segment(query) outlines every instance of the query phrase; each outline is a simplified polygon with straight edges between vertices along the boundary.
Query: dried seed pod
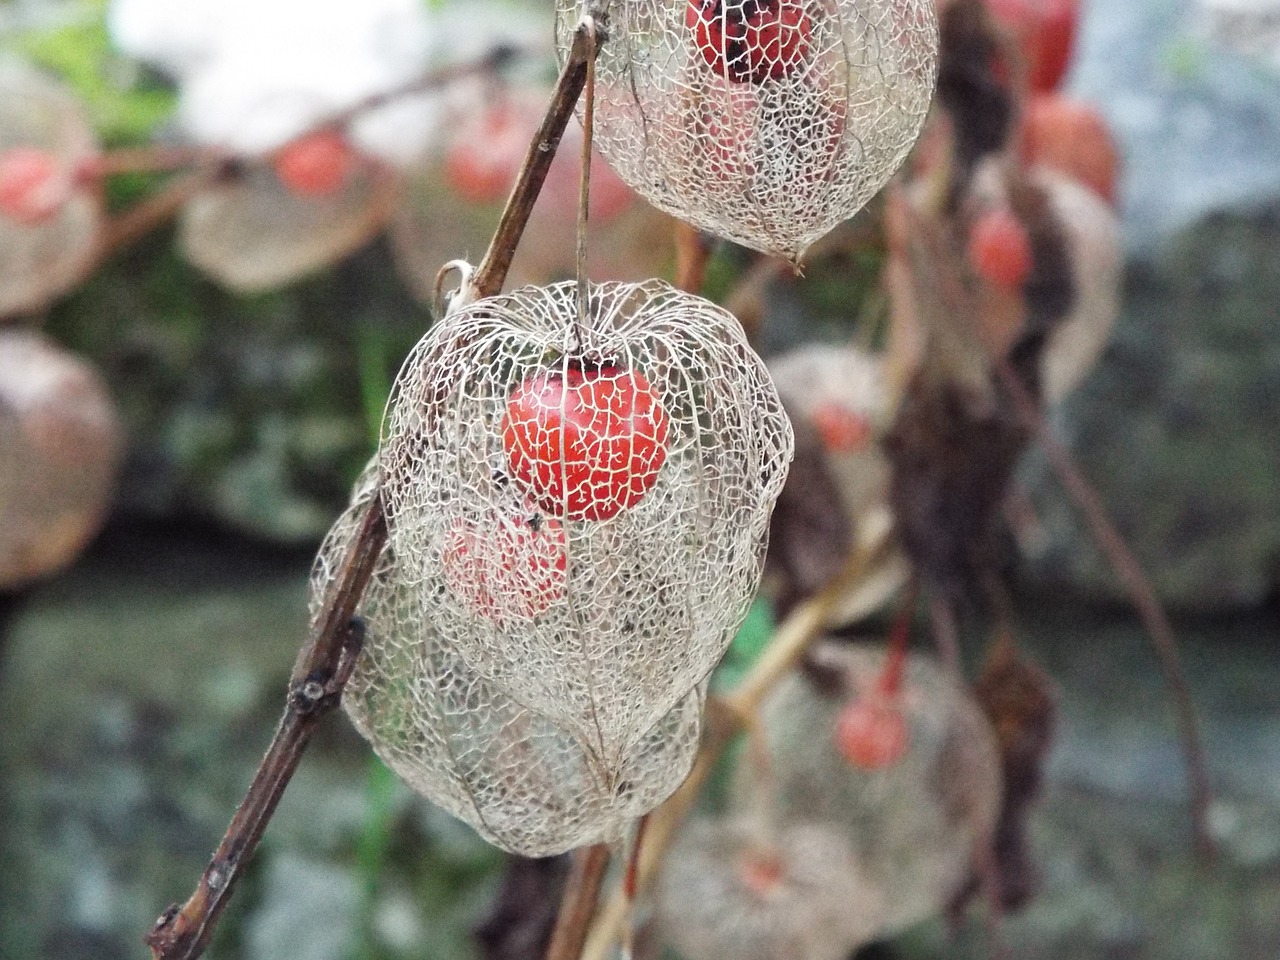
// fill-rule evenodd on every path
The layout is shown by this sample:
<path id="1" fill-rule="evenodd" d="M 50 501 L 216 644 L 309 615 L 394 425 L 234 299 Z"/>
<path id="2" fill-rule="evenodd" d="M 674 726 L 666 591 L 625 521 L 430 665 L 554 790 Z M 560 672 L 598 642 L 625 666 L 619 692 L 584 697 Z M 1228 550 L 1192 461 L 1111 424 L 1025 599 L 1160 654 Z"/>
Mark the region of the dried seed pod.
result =
<path id="1" fill-rule="evenodd" d="M 833 476 L 839 485 L 844 508 L 855 521 L 865 511 L 885 505 L 890 469 L 878 437 L 890 413 L 891 400 L 882 359 L 855 347 L 809 344 L 772 359 L 769 365 L 783 399 L 796 416 L 810 420 L 819 433 Z"/>
<path id="2" fill-rule="evenodd" d="M 933 5 L 929 0 L 624 0 L 608 4 L 608 40 L 597 63 L 596 142 L 601 152 L 630 186 L 660 209 L 748 247 L 798 260 L 809 245 L 857 211 L 885 184 L 906 155 L 922 127 L 935 83 L 938 35 Z M 557 0 L 558 44 L 563 60 L 579 19 L 590 5 L 583 0 Z"/>
<path id="3" fill-rule="evenodd" d="M 595 754 L 570 733 L 516 701 L 463 660 L 424 612 L 417 567 L 403 562 L 392 545 L 383 551 L 357 612 L 366 620 L 365 648 L 342 698 L 344 709 L 381 758 L 417 792 L 466 822 L 497 847 L 526 856 L 547 856 L 587 844 L 619 839 L 631 822 L 665 800 L 686 777 L 699 741 L 702 689 L 691 691 L 633 743 L 611 769 L 604 770 Z M 312 616 L 316 617 L 376 489 L 376 464 L 356 484 L 351 507 L 335 524 L 319 553 L 312 574 Z"/>
<path id="4" fill-rule="evenodd" d="M 62 86 L 31 67 L 16 61 L 0 62 L 0 168 L 8 168 L 10 184 L 0 185 L 5 202 L 0 202 L 0 317 L 39 310 L 80 282 L 91 266 L 102 217 L 102 200 L 96 188 L 81 183 L 77 177 L 82 164 L 97 153 L 96 143 L 80 102 Z M 13 168 L 26 166 L 25 177 Z"/>
<path id="5" fill-rule="evenodd" d="M 109 395 L 92 369 L 33 331 L 17 329 L 0 332 L 0 589 L 10 589 L 49 574 L 71 562 L 98 529 L 106 513 L 122 451 L 122 431 Z"/>
<path id="6" fill-rule="evenodd" d="M 792 823 L 781 828 L 775 843 L 768 842 L 749 823 L 696 820 L 689 823 L 678 837 L 658 880 L 655 923 L 657 936 L 689 960 L 840 960 L 877 935 L 886 906 L 882 895 L 868 880 L 851 851 L 848 841 L 829 825 Z"/>
<path id="7" fill-rule="evenodd" d="M 817 439 L 823 472 L 831 481 L 827 499 L 835 501 L 834 508 L 847 517 L 854 544 L 874 543 L 893 522 L 888 503 L 889 463 L 879 440 L 892 403 L 883 359 L 854 347 L 811 343 L 771 359 L 769 366 L 785 405 L 796 421 L 807 421 Z M 893 550 L 843 595 L 831 616 L 832 627 L 852 623 L 874 611 L 906 583 L 910 572 L 901 551 Z M 846 556 L 840 555 L 805 565 L 813 571 L 800 586 L 807 595 L 821 586 L 840 571 Z M 807 489 L 791 490 L 798 480 L 804 480 L 799 454 L 783 502 L 790 497 L 807 501 L 809 511 L 825 491 L 812 482 Z M 799 530 L 793 536 L 792 552 L 804 555 L 823 544 L 816 530 Z M 787 515 L 782 505 L 775 517 Z M 783 547 L 775 537 L 774 551 Z M 818 524 L 820 514 L 811 523 Z"/>
<path id="8" fill-rule="evenodd" d="M 398 377 L 380 460 L 391 541 L 401 562 L 414 571 L 424 613 L 449 647 L 513 697 L 589 743 L 603 769 L 615 771 L 638 742 L 710 672 L 739 626 L 758 587 L 770 513 L 786 475 L 794 439 L 772 382 L 734 317 L 712 303 L 653 282 L 591 285 L 584 319 L 579 325 L 576 283 L 529 288 L 472 303 L 441 319 L 412 353 Z M 483 572 L 484 589 L 459 587 Z"/>
<path id="9" fill-rule="evenodd" d="M 253 166 L 235 179 L 203 191 L 184 207 L 180 225 L 180 238 L 185 255 L 194 264 L 234 291 L 250 293 L 280 287 L 345 257 L 370 240 L 387 223 L 395 211 L 400 192 L 398 178 L 388 170 L 373 165 L 367 158 L 355 157 L 340 184 L 327 191 L 306 193 L 289 188 L 273 166 Z"/>
<path id="10" fill-rule="evenodd" d="M 909 727 L 906 752 L 895 763 L 878 770 L 864 770 L 845 761 L 833 740 L 842 707 L 852 699 L 873 694 L 884 668 L 885 652 L 879 649 L 827 643 L 813 653 L 814 670 L 827 681 L 821 693 L 804 676 L 789 677 L 766 706 L 765 719 L 776 782 L 775 807 L 783 817 L 838 825 L 871 883 L 885 896 L 886 910 L 880 935 L 889 935 L 944 909 L 966 882 L 976 855 L 991 841 L 1001 799 L 999 761 L 990 725 L 967 691 L 932 661 L 915 655 L 908 659 L 898 702 Z M 739 794 L 749 794 L 755 785 L 745 781 Z"/>

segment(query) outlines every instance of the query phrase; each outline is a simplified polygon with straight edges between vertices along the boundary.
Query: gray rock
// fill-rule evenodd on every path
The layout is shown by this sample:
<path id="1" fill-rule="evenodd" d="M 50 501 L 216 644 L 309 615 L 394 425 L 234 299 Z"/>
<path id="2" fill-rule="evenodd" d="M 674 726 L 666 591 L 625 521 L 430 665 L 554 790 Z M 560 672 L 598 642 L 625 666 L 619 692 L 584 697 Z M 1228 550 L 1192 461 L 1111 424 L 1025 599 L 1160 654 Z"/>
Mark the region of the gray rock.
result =
<path id="1" fill-rule="evenodd" d="M 1115 339 L 1090 379 L 1053 416 L 1165 599 L 1186 608 L 1215 609 L 1257 604 L 1276 583 L 1280 553 L 1280 325 L 1275 320 L 1280 294 L 1280 74 L 1231 49 L 1204 26 L 1204 16 L 1191 0 L 1138 0 L 1092 5 L 1083 30 L 1072 91 L 1097 103 L 1114 126 L 1126 162 L 1121 191 L 1130 262 L 1125 309 Z M 1042 462 L 1033 460 L 1026 471 L 1048 536 L 1032 567 L 1040 579 L 1066 582 L 1106 598 L 1122 597 L 1120 587 Z"/>

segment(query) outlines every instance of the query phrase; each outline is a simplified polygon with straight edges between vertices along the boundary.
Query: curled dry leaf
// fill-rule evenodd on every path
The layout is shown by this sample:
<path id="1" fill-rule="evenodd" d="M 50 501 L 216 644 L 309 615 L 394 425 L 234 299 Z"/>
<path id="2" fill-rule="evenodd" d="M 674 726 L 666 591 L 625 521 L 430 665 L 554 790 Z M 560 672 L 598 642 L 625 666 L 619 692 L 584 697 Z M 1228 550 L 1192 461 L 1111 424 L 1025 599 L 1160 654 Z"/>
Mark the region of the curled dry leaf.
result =
<path id="1" fill-rule="evenodd" d="M 1038 879 L 1028 841 L 1028 821 L 1041 791 L 1045 766 L 1053 740 L 1057 713 L 1055 693 L 1051 679 L 1041 668 L 1022 657 L 1009 642 L 997 644 L 974 688 L 974 696 L 993 727 L 999 749 L 1003 786 L 999 820 L 996 825 L 993 847 L 1002 905 L 1013 909 L 1025 905 L 1034 894 Z"/>
<path id="2" fill-rule="evenodd" d="M 1008 141 L 1012 131 L 1015 107 L 1006 79 L 1000 72 L 1000 43 L 984 0 L 954 0 L 940 11 L 941 50 L 937 90 L 938 101 L 950 116 L 957 180 L 963 180 L 968 169 L 985 156 L 1000 151 Z"/>
<path id="3" fill-rule="evenodd" d="M 540 960 L 545 954 L 555 924 L 563 889 L 569 873 L 570 859 L 566 856 L 533 859 L 509 855 L 497 895 L 485 916 L 475 929 L 474 934 L 484 960 Z"/>
<path id="4" fill-rule="evenodd" d="M 952 214 L 929 209 L 928 197 L 919 189 L 894 196 L 889 209 L 895 225 L 889 277 L 895 324 L 904 327 L 895 342 L 910 345 L 910 355 L 900 348 L 898 358 L 916 364 L 885 442 L 893 468 L 889 495 L 901 540 L 925 585 L 950 596 L 979 597 L 982 578 L 1001 573 L 1010 555 L 1003 508 L 1015 468 L 1029 440 L 1027 430 L 993 373 L 996 364 L 1008 360 L 1032 392 L 1038 395 L 1046 346 L 1079 302 L 1071 245 L 1048 188 L 1018 171 L 989 160 L 978 166 Z M 969 229 L 985 210 L 1004 208 L 1024 227 L 1032 252 L 1032 268 L 1020 288 L 1008 291 L 980 278 L 965 255 Z"/>

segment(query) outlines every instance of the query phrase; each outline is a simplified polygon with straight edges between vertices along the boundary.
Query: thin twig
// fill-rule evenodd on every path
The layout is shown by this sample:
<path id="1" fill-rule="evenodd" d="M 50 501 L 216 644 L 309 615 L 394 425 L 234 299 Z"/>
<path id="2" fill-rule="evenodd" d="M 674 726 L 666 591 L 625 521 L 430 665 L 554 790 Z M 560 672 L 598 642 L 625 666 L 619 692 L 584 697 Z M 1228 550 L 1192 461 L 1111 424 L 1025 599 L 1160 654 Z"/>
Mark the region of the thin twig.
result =
<path id="1" fill-rule="evenodd" d="M 544 119 L 531 144 L 488 250 L 471 279 L 471 286 L 478 297 L 490 296 L 500 292 L 519 242 L 573 111 L 586 83 L 589 51 L 598 50 L 607 38 L 604 30 L 597 24 L 594 42 L 581 26 L 576 34 Z"/>
<path id="2" fill-rule="evenodd" d="M 678 219 L 673 226 L 676 258 L 674 284 L 680 290 L 697 295 L 701 294 L 705 281 L 707 267 L 713 253 L 715 241 L 704 234 L 701 230 Z"/>
<path id="3" fill-rule="evenodd" d="M 575 343 L 581 348 L 588 320 L 588 234 L 592 155 L 594 135 L 595 65 L 597 45 L 595 21 L 589 16 L 583 21 L 589 46 L 587 52 L 587 69 L 582 97 L 583 113 L 582 117 L 583 135 L 580 156 L 580 183 L 577 216 L 576 257 L 577 311 L 575 333 Z"/>
<path id="4" fill-rule="evenodd" d="M 1153 586 L 1109 516 L 1098 494 L 1050 429 L 1040 407 L 1008 364 L 1004 362 L 998 369 L 999 376 L 1026 425 L 1036 436 L 1059 479 L 1084 518 L 1094 540 L 1124 585 L 1151 640 L 1171 695 L 1189 782 L 1192 825 L 1197 852 L 1206 859 L 1215 858 L 1216 848 L 1208 823 L 1212 792 L 1205 751 L 1191 689 L 1179 654 L 1173 629 Z"/>
<path id="5" fill-rule="evenodd" d="M 109 150 L 88 158 L 82 162 L 77 172 L 80 179 L 92 181 L 125 174 L 167 172 L 199 166 L 222 158 L 218 152 L 202 146 L 188 145 L 173 146 L 161 145 L 148 145 L 140 147 L 126 147 Z"/>
<path id="6" fill-rule="evenodd" d="M 563 894 L 557 919 L 546 954 L 546 960 L 579 960 L 592 919 L 595 913 L 610 858 L 610 850 L 607 844 L 597 844 L 579 850 L 575 853 L 572 869 Z"/>
<path id="7" fill-rule="evenodd" d="M 95 254 L 95 267 L 101 265 L 176 216 L 188 202 L 230 174 L 234 166 L 228 161 L 214 161 L 168 182 L 162 189 L 111 220 L 102 231 Z"/>
<path id="8" fill-rule="evenodd" d="M 94 260 L 95 268 L 172 219 L 196 196 L 246 167 L 270 162 L 281 147 L 252 157 L 233 157 L 221 151 L 201 147 L 147 148 L 110 151 L 91 160 L 85 172 L 98 178 L 125 172 L 192 167 L 190 172 L 174 179 L 153 195 L 117 217 L 107 225 L 99 241 Z M 431 70 L 399 86 L 375 93 L 348 107 L 325 116 L 289 140 L 286 146 L 315 133 L 347 124 L 366 113 L 406 97 L 439 89 L 466 77 L 494 71 L 513 58 L 531 52 L 503 44 L 471 62 Z"/>
<path id="9" fill-rule="evenodd" d="M 880 535 L 858 546 L 841 571 L 818 594 L 797 606 L 778 628 L 768 647 L 744 680 L 728 696 L 709 699 L 703 739 L 689 775 L 672 797 L 649 816 L 644 842 L 639 851 L 634 892 L 643 892 L 652 883 L 681 824 L 686 818 L 724 750 L 758 712 L 765 697 L 785 677 L 789 675 L 815 641 L 825 633 L 839 599 L 883 557 L 889 545 L 889 532 L 887 527 Z M 627 916 L 627 896 L 620 889 L 610 898 L 587 939 L 583 960 L 603 960 L 620 936 Z"/>
<path id="10" fill-rule="evenodd" d="M 246 795 L 190 899 L 180 907 L 174 905 L 163 914 L 145 940 L 156 960 L 193 960 L 203 952 L 245 864 L 249 861 L 322 716 L 336 707 L 359 654 L 362 632 L 353 612 L 368 583 L 387 536 L 380 500 L 375 499 L 367 510 L 328 599 L 326 608 L 295 662 L 284 715 Z"/>
<path id="11" fill-rule="evenodd" d="M 161 917 L 146 939 L 154 960 L 194 960 L 203 952 L 245 864 L 250 860 L 282 794 L 293 775 L 321 715 L 336 705 L 356 663 L 360 636 L 353 617 L 389 535 L 381 497 L 373 497 L 327 597 L 324 608 L 295 663 L 285 714 L 247 793 L 194 893 L 183 906 L 173 905 Z M 513 255 L 586 75 L 583 64 L 571 55 L 543 124 L 527 156 L 520 178 L 483 263 L 490 265 L 473 287 L 483 296 L 500 290 Z M 574 43 L 574 51 L 581 51 L 582 31 Z M 530 171 L 535 167 L 542 169 L 539 176 Z"/>

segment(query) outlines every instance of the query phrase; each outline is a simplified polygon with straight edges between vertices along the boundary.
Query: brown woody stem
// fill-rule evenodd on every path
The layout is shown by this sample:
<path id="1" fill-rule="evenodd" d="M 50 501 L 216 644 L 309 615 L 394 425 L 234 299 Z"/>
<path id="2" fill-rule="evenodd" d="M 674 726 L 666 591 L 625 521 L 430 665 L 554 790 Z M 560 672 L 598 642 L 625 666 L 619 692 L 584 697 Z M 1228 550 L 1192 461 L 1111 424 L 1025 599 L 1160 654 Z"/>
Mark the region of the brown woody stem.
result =
<path id="1" fill-rule="evenodd" d="M 1197 850 L 1206 860 L 1215 857 L 1216 848 L 1208 823 L 1212 792 L 1205 751 L 1191 689 L 1179 654 L 1173 629 L 1152 584 L 1108 514 L 1098 494 L 1051 430 L 1039 405 L 1009 365 L 1005 363 L 998 368 L 999 377 L 1027 427 L 1034 433 L 1065 489 L 1082 514 L 1092 537 L 1125 587 L 1151 640 L 1171 695 L 1188 777 L 1193 833 Z"/>
<path id="2" fill-rule="evenodd" d="M 546 954 L 546 960 L 579 960 L 597 905 L 610 858 L 609 846 L 598 844 L 575 851 L 571 872 L 564 891 L 557 919 Z"/>
<path id="3" fill-rule="evenodd" d="M 174 904 L 162 915 L 146 938 L 154 960 L 195 960 L 204 951 L 235 884 L 254 851 L 323 714 L 335 708 L 360 652 L 362 629 L 354 615 L 389 536 L 381 497 L 373 498 L 327 598 L 326 603 L 295 663 L 284 715 L 246 795 L 191 897 L 181 906 Z M 539 133 L 531 146 L 513 193 L 473 285 L 482 296 L 499 291 L 564 129 L 585 80 L 584 33 L 580 30 Z M 121 226 L 116 245 L 137 238 L 144 223 L 155 225 L 168 205 L 143 218 L 137 226 Z M 191 190 L 204 187 L 193 178 L 220 175 L 219 169 L 191 174 Z M 384 103 L 389 93 L 358 106 L 357 112 Z M 593 865 L 601 855 L 591 847 L 585 858 Z M 176 195 L 184 177 L 166 192 Z"/>
<path id="4" fill-rule="evenodd" d="M 592 51 L 597 51 L 607 37 L 597 24 L 594 40 L 586 29 L 579 27 L 542 123 L 531 144 L 490 246 L 472 278 L 471 285 L 477 297 L 490 296 L 500 292 L 518 245 L 575 106 L 586 84 L 588 59 Z"/>

